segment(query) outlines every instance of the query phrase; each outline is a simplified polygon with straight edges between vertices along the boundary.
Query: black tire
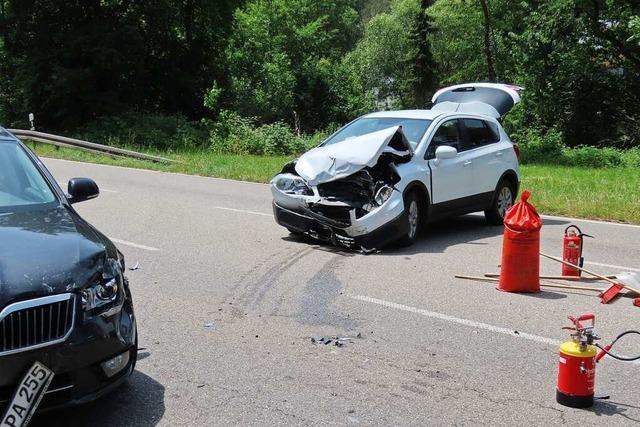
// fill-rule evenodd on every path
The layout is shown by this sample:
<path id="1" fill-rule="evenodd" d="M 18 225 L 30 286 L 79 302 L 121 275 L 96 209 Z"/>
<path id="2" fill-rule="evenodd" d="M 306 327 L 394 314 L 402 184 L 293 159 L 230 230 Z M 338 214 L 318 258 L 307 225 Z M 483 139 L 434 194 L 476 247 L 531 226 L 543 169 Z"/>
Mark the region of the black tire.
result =
<path id="1" fill-rule="evenodd" d="M 420 203 L 420 198 L 413 190 L 404 197 L 404 207 L 403 220 L 407 222 L 407 233 L 399 239 L 399 243 L 404 246 L 409 246 L 415 243 L 416 240 L 422 225 L 422 207 Z"/>
<path id="2" fill-rule="evenodd" d="M 498 184 L 495 190 L 491 206 L 490 208 L 484 211 L 487 222 L 493 225 L 502 225 L 506 211 L 513 205 L 516 197 L 515 191 L 515 187 L 512 182 L 506 179 L 502 179 Z"/>

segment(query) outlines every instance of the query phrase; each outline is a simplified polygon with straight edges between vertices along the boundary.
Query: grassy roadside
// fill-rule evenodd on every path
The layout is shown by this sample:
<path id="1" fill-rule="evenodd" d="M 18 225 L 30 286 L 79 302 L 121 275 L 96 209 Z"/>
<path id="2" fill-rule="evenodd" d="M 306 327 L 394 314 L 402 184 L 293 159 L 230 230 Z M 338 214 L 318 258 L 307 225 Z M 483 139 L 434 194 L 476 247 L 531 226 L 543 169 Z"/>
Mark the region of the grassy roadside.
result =
<path id="1" fill-rule="evenodd" d="M 523 178 L 522 187 L 531 190 L 533 194 L 531 201 L 541 212 L 547 214 L 616 221 L 640 224 L 640 170 L 636 168 L 614 168 L 600 169 L 539 165 L 523 165 L 521 169 Z M 275 157 L 227 155 L 208 152 L 184 152 L 172 154 L 162 153 L 149 153 L 177 159 L 182 163 L 167 165 L 130 159 L 114 158 L 68 149 L 58 149 L 48 145 L 36 144 L 35 151 L 40 156 L 163 171 L 259 182 L 267 182 L 291 156 Z"/>

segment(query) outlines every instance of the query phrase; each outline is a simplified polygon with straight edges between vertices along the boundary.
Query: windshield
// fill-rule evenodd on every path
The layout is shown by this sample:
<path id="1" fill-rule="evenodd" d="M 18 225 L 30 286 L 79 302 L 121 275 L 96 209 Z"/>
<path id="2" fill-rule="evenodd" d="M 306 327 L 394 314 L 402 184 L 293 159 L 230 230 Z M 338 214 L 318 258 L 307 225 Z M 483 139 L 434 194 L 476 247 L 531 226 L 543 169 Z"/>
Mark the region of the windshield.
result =
<path id="1" fill-rule="evenodd" d="M 431 123 L 431 120 L 421 119 L 393 118 L 361 118 L 348 125 L 339 131 L 322 145 L 329 145 L 349 139 L 385 129 L 395 126 L 402 126 L 404 134 L 410 143 L 413 149 L 415 149 Z"/>
<path id="2" fill-rule="evenodd" d="M 32 206 L 52 203 L 56 200 L 55 196 L 43 177 L 20 145 L 12 142 L 0 142 L 0 211 L 6 211 L 12 208 L 22 206 Z"/>

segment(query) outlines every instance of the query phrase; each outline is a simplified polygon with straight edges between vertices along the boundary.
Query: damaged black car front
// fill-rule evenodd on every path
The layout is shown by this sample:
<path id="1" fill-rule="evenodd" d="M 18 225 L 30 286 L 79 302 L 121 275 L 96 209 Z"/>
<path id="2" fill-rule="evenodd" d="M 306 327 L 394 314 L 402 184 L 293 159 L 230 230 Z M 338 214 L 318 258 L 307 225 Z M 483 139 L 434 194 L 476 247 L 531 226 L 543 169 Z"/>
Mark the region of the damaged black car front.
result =
<path id="1" fill-rule="evenodd" d="M 411 221 L 407 218 L 402 188 L 402 178 L 398 168 L 410 161 L 413 155 L 413 147 L 407 139 L 401 125 L 395 125 L 361 135 L 343 139 L 336 143 L 324 144 L 307 152 L 298 159 L 286 165 L 281 172 L 272 179 L 273 208 L 276 222 L 295 234 L 306 234 L 315 238 L 355 249 L 372 250 L 392 241 L 405 238 L 412 238 Z"/>
<path id="2" fill-rule="evenodd" d="M 96 197 L 100 191 L 91 179 L 76 178 L 69 181 L 68 194 L 63 192 L 38 158 L 10 134 L 0 128 L 0 417 L 0 425 L 25 425 L 37 408 L 47 409 L 93 400 L 121 384 L 133 371 L 137 355 L 137 333 L 131 295 L 126 277 L 124 258 L 111 241 L 79 216 L 71 204 Z"/>

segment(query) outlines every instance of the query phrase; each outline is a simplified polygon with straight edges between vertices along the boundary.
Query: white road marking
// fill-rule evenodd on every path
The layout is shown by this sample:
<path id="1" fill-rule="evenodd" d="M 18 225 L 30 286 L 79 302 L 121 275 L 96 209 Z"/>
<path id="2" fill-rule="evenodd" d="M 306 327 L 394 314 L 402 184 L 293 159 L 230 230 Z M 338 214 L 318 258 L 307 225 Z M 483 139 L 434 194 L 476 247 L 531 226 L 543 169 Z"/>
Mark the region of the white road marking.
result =
<path id="1" fill-rule="evenodd" d="M 349 295 L 350 298 L 357 300 L 371 303 L 390 308 L 407 312 L 418 314 L 427 317 L 458 324 L 469 327 L 478 329 L 482 329 L 487 331 L 525 339 L 536 342 L 555 346 L 559 346 L 561 342 L 555 339 L 536 335 L 520 331 L 517 334 L 514 330 L 476 321 L 460 318 L 453 316 L 418 308 L 361 295 Z"/>
<path id="2" fill-rule="evenodd" d="M 458 324 L 472 328 L 478 329 L 482 329 L 487 331 L 524 339 L 535 342 L 551 345 L 557 348 L 561 343 L 561 341 L 551 338 L 541 336 L 520 331 L 517 333 L 512 329 L 505 328 L 481 322 L 460 318 L 453 316 L 401 304 L 361 295 L 347 295 L 353 299 L 371 303 L 390 308 L 407 312 L 418 314 L 427 317 Z M 640 366 L 640 360 L 631 361 L 632 364 Z M 624 357 L 628 356 L 620 354 Z"/>
<path id="3" fill-rule="evenodd" d="M 101 192 L 112 193 L 120 193 L 120 191 L 106 189 L 99 187 L 99 191 Z M 62 187 L 60 188 L 66 189 L 68 184 L 69 183 L 58 182 L 58 184 Z"/>
<path id="4" fill-rule="evenodd" d="M 115 243 L 116 243 L 132 247 L 149 251 L 159 251 L 159 249 L 157 248 L 152 247 L 135 243 L 115 238 L 110 237 L 110 241 L 111 240 Z"/>
<path id="5" fill-rule="evenodd" d="M 230 211 L 243 213 L 262 216 L 271 217 L 274 215 L 270 214 L 259 212 L 247 210 L 230 208 L 226 207 L 216 206 L 212 206 L 212 208 L 217 209 Z"/>
<path id="6" fill-rule="evenodd" d="M 541 215 L 542 218 L 554 219 L 559 220 L 569 220 L 579 222 L 591 223 L 595 224 L 606 225 L 610 225 L 624 227 L 635 228 L 640 229 L 640 225 L 614 222 L 598 220 L 583 219 L 579 218 L 558 216 L 546 215 Z"/>
<path id="7" fill-rule="evenodd" d="M 586 261 L 583 262 L 586 264 L 604 267 L 612 268 L 620 271 L 616 271 L 618 272 L 625 271 L 629 271 L 640 272 L 640 268 L 638 268 L 623 266 L 609 264 L 596 262 Z"/>

